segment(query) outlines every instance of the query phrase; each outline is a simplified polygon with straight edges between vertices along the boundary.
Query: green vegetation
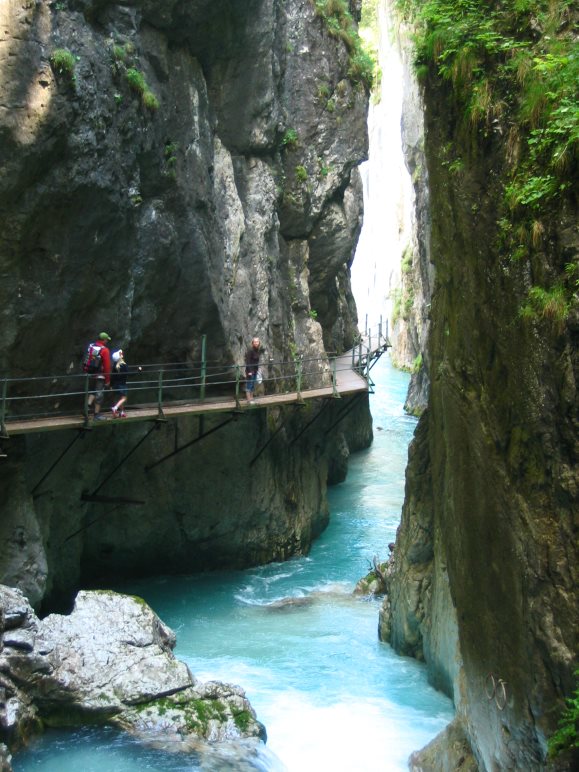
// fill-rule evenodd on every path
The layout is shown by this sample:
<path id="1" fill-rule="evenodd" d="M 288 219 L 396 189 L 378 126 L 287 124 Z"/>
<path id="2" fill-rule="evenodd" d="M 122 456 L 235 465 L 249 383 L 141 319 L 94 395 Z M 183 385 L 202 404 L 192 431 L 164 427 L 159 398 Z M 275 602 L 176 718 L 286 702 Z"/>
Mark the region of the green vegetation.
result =
<path id="1" fill-rule="evenodd" d="M 127 82 L 132 90 L 141 95 L 148 89 L 147 84 L 143 73 L 134 68 L 128 68 L 125 75 Z"/>
<path id="2" fill-rule="evenodd" d="M 318 314 L 316 310 L 312 309 L 310 309 L 309 314 L 310 319 L 315 320 L 317 319 Z"/>
<path id="3" fill-rule="evenodd" d="M 299 182 L 303 183 L 307 181 L 308 177 L 308 173 L 306 168 L 302 165 L 297 165 L 295 168 L 295 172 L 296 178 Z"/>
<path id="4" fill-rule="evenodd" d="M 319 174 L 322 177 L 327 177 L 332 169 L 331 165 L 326 164 L 322 158 L 318 158 Z"/>
<path id="5" fill-rule="evenodd" d="M 110 50 L 112 61 L 111 67 L 114 79 L 123 79 L 132 91 L 140 96 L 142 105 L 148 110 L 155 111 L 160 107 L 160 103 L 157 97 L 151 90 L 146 81 L 144 74 L 134 66 L 135 53 L 135 49 L 133 44 L 129 42 L 122 44 L 117 42 L 113 44 Z M 115 93 L 114 98 L 117 105 L 120 105 L 122 101 L 122 94 Z"/>
<path id="6" fill-rule="evenodd" d="M 312 0 L 317 15 L 323 19 L 330 35 L 343 41 L 348 51 L 349 57 L 348 77 L 355 83 L 360 83 L 369 91 L 372 87 L 374 78 L 375 62 L 372 51 L 366 48 L 362 39 L 359 34 L 349 9 L 349 4 L 347 0 Z"/>
<path id="7" fill-rule="evenodd" d="M 392 315 L 392 322 L 394 326 L 400 318 L 401 314 L 402 302 L 402 292 L 399 288 L 395 288 L 392 293 L 393 308 Z"/>
<path id="8" fill-rule="evenodd" d="M 76 60 L 73 54 L 67 49 L 61 48 L 63 49 L 55 49 L 50 56 L 50 63 L 57 74 L 67 76 L 72 78 L 74 75 Z"/>
<path id="9" fill-rule="evenodd" d="M 250 712 L 246 710 L 233 710 L 233 719 L 236 726 L 241 732 L 246 732 L 252 719 Z"/>
<path id="10" fill-rule="evenodd" d="M 126 80 L 130 88 L 135 92 L 140 95 L 143 106 L 154 111 L 159 108 L 159 102 L 157 98 L 150 89 L 142 72 L 133 67 L 131 67 L 126 70 L 125 75 Z"/>
<path id="11" fill-rule="evenodd" d="M 550 758 L 554 758 L 564 752 L 570 750 L 579 750 L 579 668 L 575 673 L 577 687 L 572 697 L 566 699 L 566 707 L 563 712 L 559 721 L 559 728 L 552 737 L 548 740 L 548 752 Z"/>
<path id="12" fill-rule="evenodd" d="M 507 144 L 512 162 L 511 178 L 506 190 L 509 207 L 528 206 L 536 208 L 547 199 L 557 196 L 569 189 L 576 170 L 579 141 L 579 104 L 578 100 L 579 64 L 574 31 L 577 12 L 572 0 L 508 0 L 490 5 L 472 0 L 399 0 L 400 9 L 415 25 L 416 68 L 423 73 L 432 72 L 451 85 L 465 125 L 472 129 L 508 126 Z"/>
<path id="13" fill-rule="evenodd" d="M 281 143 L 282 147 L 286 148 L 289 150 L 294 150 L 298 145 L 298 141 L 299 139 L 297 131 L 293 128 L 288 128 L 285 132 L 282 138 Z"/>
<path id="14" fill-rule="evenodd" d="M 176 163 L 177 159 L 176 155 L 179 147 L 178 143 L 169 141 L 165 144 L 164 151 L 165 160 L 168 165 L 172 165 Z"/>
<path id="15" fill-rule="evenodd" d="M 178 162 L 177 154 L 179 147 L 179 143 L 172 141 L 167 141 L 164 146 L 163 152 L 164 158 L 164 174 L 171 179 L 175 180 L 177 175 L 176 174 L 177 160 Z"/>
<path id="16" fill-rule="evenodd" d="M 178 694 L 151 700 L 136 705 L 132 708 L 139 713 L 143 713 L 150 716 L 156 714 L 162 717 L 172 712 L 175 718 L 182 720 L 189 731 L 202 736 L 207 733 L 209 721 L 214 720 L 225 723 L 228 717 L 226 705 L 217 699 L 189 699 L 185 696 Z M 248 726 L 252 715 L 244 716 L 247 711 L 240 710 L 233 714 L 233 720 L 241 731 Z"/>
<path id="17" fill-rule="evenodd" d="M 296 307 L 298 300 L 298 296 L 297 292 L 298 288 L 298 279 L 295 267 L 291 262 L 288 267 L 288 274 L 289 282 L 288 286 L 289 292 L 289 297 L 292 307 Z"/>
<path id="18" fill-rule="evenodd" d="M 289 341 L 288 346 L 291 358 L 294 362 L 298 360 L 299 354 L 295 341 Z"/>
<path id="19" fill-rule="evenodd" d="M 403 252 L 401 263 L 401 271 L 403 275 L 409 274 L 411 272 L 413 259 L 413 251 L 411 246 L 407 245 Z"/>
<path id="20" fill-rule="evenodd" d="M 398 8 L 414 26 L 415 64 L 418 77 L 437 79 L 449 90 L 455 106 L 462 148 L 470 148 L 472 156 L 481 151 L 488 136 L 501 137 L 504 144 L 506 165 L 500 171 L 499 181 L 503 187 L 502 211 L 499 221 L 499 248 L 513 259 L 530 258 L 550 241 L 548 224 L 557 222 L 556 214 L 574 194 L 574 186 L 579 170 L 579 55 L 575 36 L 579 16 L 576 3 L 571 0 L 505 0 L 488 4 L 472 0 L 398 0 Z M 577 288 L 563 272 L 548 288 L 533 287 L 520 314 L 526 318 L 546 318 L 562 326 L 570 310 L 570 301 Z M 454 174 L 462 173 L 469 158 L 457 158 L 444 164 Z"/>
<path id="21" fill-rule="evenodd" d="M 114 44 L 112 50 L 112 55 L 114 60 L 117 61 L 125 62 L 129 55 L 124 45 Z"/>
<path id="22" fill-rule="evenodd" d="M 411 372 L 415 374 L 419 372 L 421 369 L 423 365 L 423 360 L 422 353 L 419 353 L 415 358 L 412 365 Z"/>
<path id="23" fill-rule="evenodd" d="M 522 307 L 520 311 L 522 318 L 529 320 L 537 320 L 542 319 L 551 323 L 557 330 L 562 331 L 570 309 L 570 305 L 565 288 L 561 283 L 556 283 L 551 289 L 547 290 L 537 286 L 532 287 L 528 293 L 528 301 Z"/>
<path id="24" fill-rule="evenodd" d="M 142 100 L 143 106 L 149 109 L 154 111 L 158 109 L 160 104 L 158 99 L 149 89 L 142 94 Z"/>

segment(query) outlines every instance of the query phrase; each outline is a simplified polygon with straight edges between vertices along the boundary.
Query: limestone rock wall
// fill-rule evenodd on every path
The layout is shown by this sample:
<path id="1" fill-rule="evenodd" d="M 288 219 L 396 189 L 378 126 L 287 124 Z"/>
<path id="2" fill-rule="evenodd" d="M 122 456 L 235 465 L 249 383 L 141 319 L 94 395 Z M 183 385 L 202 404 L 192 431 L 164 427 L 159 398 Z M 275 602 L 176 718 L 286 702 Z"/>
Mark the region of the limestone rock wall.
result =
<path id="1" fill-rule="evenodd" d="M 382 613 L 381 634 L 399 650 L 426 660 L 433 681 L 454 697 L 459 724 L 481 770 L 509 769 L 544 770 L 547 739 L 556 729 L 564 698 L 573 693 L 576 662 L 577 558 L 576 526 L 578 483 L 576 460 L 579 447 L 577 412 L 577 308 L 575 299 L 563 325 L 545 319 L 525 322 L 519 312 L 530 286 L 543 278 L 561 275 L 565 264 L 578 259 L 577 213 L 568 202 L 548 224 L 548 234 L 531 260 L 513 260 L 501 250 L 496 228 L 506 149 L 498 127 L 484 134 L 473 152 L 472 140 L 455 131 L 458 123 L 446 85 L 427 83 L 425 148 L 431 199 L 431 252 L 436 272 L 429 350 L 431 385 L 427 412 L 422 416 L 410 453 L 403 515 L 394 553 L 390 590 Z M 459 175 L 449 169 L 448 148 L 465 162 Z M 493 698 L 492 680 L 505 684 Z"/>
<path id="2" fill-rule="evenodd" d="M 361 223 L 361 195 L 357 167 L 368 151 L 365 124 L 367 96 L 362 85 L 348 79 L 349 55 L 343 41 L 331 36 L 310 0 L 197 1 L 15 0 L 0 7 L 0 372 L 16 377 L 76 371 L 86 342 L 105 329 L 133 362 L 199 362 L 202 336 L 207 335 L 208 359 L 217 367 L 240 363 L 250 337 L 260 335 L 267 359 L 287 361 L 297 352 L 312 358 L 347 349 L 354 336 L 356 311 L 349 285 L 349 268 Z M 145 430 L 104 428 L 77 444 L 39 489 L 38 480 L 70 441 L 68 435 L 50 434 L 9 441 L 9 458 L 2 468 L 0 573 L 4 582 L 20 585 L 35 604 L 80 582 L 119 571 L 190 570 L 279 559 L 306 548 L 327 521 L 326 474 L 335 452 L 307 436 L 293 445 L 302 419 L 288 414 L 260 414 L 228 426 L 151 474 L 143 472 L 147 460 L 165 455 L 202 431 L 194 420 L 167 425 L 154 434 L 107 485 L 109 492 L 147 502 L 114 510 L 81 501 L 143 436 Z M 248 462 L 280 423 L 288 423 L 254 468 Z M 371 434 L 367 404 L 359 413 L 367 443 Z"/>

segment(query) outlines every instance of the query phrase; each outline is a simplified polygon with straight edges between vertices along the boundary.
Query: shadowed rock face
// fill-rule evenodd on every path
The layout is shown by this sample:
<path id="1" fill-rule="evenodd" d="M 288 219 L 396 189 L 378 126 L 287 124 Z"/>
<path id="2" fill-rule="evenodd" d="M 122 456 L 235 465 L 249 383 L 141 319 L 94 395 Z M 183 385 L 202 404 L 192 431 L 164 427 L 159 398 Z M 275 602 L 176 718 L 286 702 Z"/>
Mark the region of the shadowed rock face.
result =
<path id="1" fill-rule="evenodd" d="M 484 135 L 475 159 L 454 125 L 452 99 L 444 87 L 427 82 L 425 150 L 431 197 L 432 232 L 431 255 L 437 272 L 432 300 L 429 358 L 431 384 L 427 411 L 421 418 L 409 455 L 405 502 L 389 577 L 390 586 L 381 617 L 381 635 L 402 652 L 426 660 L 432 681 L 454 697 L 461 731 L 471 744 L 479 769 L 545 769 L 546 739 L 555 731 L 565 696 L 573 694 L 576 662 L 577 568 L 576 512 L 579 483 L 577 467 L 577 307 L 573 303 L 565 325 L 553 325 L 548 319 L 526 324 L 519 313 L 535 276 L 558 276 L 578 249 L 576 213 L 563 206 L 549 226 L 550 236 L 529 260 L 513 261 L 501 248 L 497 228 L 506 163 L 504 142 L 499 133 Z M 452 145 L 458 156 L 469 160 L 458 180 L 445 166 L 443 149 Z M 493 698 L 490 675 L 506 689 Z M 437 750 L 432 747 L 422 760 L 428 766 Z"/>
<path id="2" fill-rule="evenodd" d="M 207 357 L 216 368 L 241 362 L 250 337 L 260 335 L 266 358 L 288 361 L 296 350 L 311 358 L 350 347 L 357 315 L 349 285 L 349 268 L 362 217 L 357 165 L 366 155 L 366 93 L 348 78 L 348 53 L 343 42 L 330 36 L 309 0 L 143 1 L 73 0 L 61 3 L 15 1 L 0 7 L 0 371 L 16 376 L 77 371 L 86 342 L 105 329 L 133 362 L 199 361 L 202 335 L 207 335 Z M 310 432 L 292 444 L 307 418 L 288 411 L 256 412 L 148 474 L 143 467 L 199 435 L 201 426 L 191 418 L 161 427 L 115 475 L 105 494 L 145 500 L 144 506 L 113 509 L 80 502 L 83 491 L 93 491 L 144 435 L 139 429 L 97 432 L 79 442 L 32 495 L 37 482 L 70 441 L 66 435 L 38 435 L 12 441 L 0 483 L 0 577 L 25 589 L 35 606 L 46 596 L 53 599 L 85 581 L 168 570 L 189 571 L 283 559 L 305 550 L 327 522 L 326 477 L 343 478 L 349 439 L 359 448 L 370 440 L 369 415 L 365 404 L 322 441 Z M 250 472 L 249 462 L 282 423 L 283 429 Z M 58 62 L 57 53 L 64 48 L 72 54 L 70 69 Z M 315 428 L 324 431 L 335 421 L 335 407 Z"/>

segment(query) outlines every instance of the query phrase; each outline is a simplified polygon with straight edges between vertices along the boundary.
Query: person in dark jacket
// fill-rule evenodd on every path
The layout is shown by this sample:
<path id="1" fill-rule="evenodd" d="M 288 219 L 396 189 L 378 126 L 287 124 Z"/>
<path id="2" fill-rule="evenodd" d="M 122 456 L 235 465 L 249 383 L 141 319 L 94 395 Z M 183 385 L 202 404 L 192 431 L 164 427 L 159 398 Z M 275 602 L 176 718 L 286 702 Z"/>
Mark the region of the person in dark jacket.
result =
<path id="1" fill-rule="evenodd" d="M 254 337 L 251 342 L 251 345 L 248 349 L 245 356 L 246 400 L 250 404 L 254 402 L 253 398 L 256 381 L 258 375 L 261 349 L 260 344 L 260 338 Z"/>

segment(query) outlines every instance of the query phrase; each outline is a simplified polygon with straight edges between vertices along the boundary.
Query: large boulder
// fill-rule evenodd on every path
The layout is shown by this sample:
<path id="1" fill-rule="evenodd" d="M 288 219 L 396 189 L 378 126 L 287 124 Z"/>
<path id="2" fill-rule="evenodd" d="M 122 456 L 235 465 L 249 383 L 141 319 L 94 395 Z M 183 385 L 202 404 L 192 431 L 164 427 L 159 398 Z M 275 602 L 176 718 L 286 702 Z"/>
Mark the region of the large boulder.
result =
<path id="1" fill-rule="evenodd" d="M 20 591 L 0 585 L 0 605 L 4 610 L 5 627 L 0 662 L 5 707 L 0 725 L 0 739 L 13 749 L 18 747 L 28 734 L 46 726 L 77 726 L 86 722 L 119 726 L 149 741 L 164 741 L 186 751 L 199 742 L 214 743 L 252 738 L 257 742 L 265 739 L 265 731 L 241 688 L 228 684 L 198 682 L 185 664 L 174 658 L 175 635 L 142 599 L 109 591 L 79 592 L 70 616 L 53 614 L 40 621 Z"/>

